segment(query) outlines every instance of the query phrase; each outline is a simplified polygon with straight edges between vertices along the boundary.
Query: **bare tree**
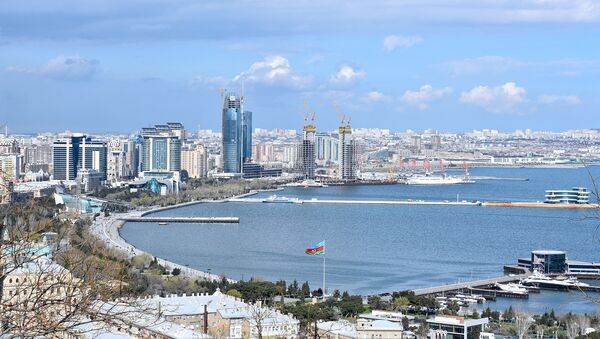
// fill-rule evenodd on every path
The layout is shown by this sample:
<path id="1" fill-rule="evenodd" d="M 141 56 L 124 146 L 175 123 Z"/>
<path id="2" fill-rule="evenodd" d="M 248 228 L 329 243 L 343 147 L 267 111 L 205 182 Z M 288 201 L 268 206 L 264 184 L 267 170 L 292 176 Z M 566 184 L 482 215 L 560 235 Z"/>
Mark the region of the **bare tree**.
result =
<path id="1" fill-rule="evenodd" d="M 538 325 L 535 327 L 536 337 L 538 339 L 543 339 L 544 337 L 544 329 L 543 325 Z"/>
<path id="2" fill-rule="evenodd" d="M 590 323 L 590 319 L 585 315 L 580 315 L 576 317 L 576 320 L 580 335 L 584 335 L 587 328 L 591 327 Z"/>
<path id="3" fill-rule="evenodd" d="M 567 337 L 570 339 L 575 339 L 578 335 L 580 331 L 579 326 L 577 320 L 575 316 L 568 316 L 566 320 L 566 329 Z"/>
<path id="4" fill-rule="evenodd" d="M 263 339 L 263 329 L 265 320 L 274 316 L 276 313 L 274 310 L 268 307 L 262 307 L 261 303 L 257 301 L 257 303 L 248 307 L 248 313 L 251 324 L 256 331 L 257 337 L 259 339 Z"/>
<path id="5" fill-rule="evenodd" d="M 79 217 L 62 213 L 55 205 L 52 198 L 0 204 L 0 336 L 39 337 L 53 337 L 70 333 L 83 332 L 101 327 L 118 327 L 139 318 L 133 314 L 146 314 L 145 320 L 156 318 L 151 305 L 146 305 L 131 297 L 122 278 L 126 269 L 127 262 L 114 253 L 110 253 L 99 240 L 89 236 L 85 223 Z M 3 178 L 0 182 L 0 193 L 8 191 L 7 180 Z"/>
<path id="6" fill-rule="evenodd" d="M 514 322 L 516 335 L 518 339 L 523 339 L 527 335 L 530 328 L 533 322 L 531 315 L 525 312 L 518 311 L 515 313 Z"/>

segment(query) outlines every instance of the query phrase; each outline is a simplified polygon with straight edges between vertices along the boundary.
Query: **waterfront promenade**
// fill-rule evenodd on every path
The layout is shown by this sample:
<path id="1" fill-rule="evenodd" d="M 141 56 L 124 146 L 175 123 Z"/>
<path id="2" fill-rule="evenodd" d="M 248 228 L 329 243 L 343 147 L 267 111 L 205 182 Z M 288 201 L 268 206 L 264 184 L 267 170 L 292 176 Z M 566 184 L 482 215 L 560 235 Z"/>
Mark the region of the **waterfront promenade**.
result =
<path id="1" fill-rule="evenodd" d="M 102 216 L 98 216 L 90 228 L 91 232 L 100 239 L 102 239 L 109 248 L 114 249 L 124 254 L 130 258 L 140 254 L 147 254 L 155 258 L 154 255 L 137 248 L 129 243 L 119 235 L 119 228 L 123 226 L 128 219 L 138 219 L 149 213 L 157 211 L 156 210 L 141 212 L 138 211 L 126 213 L 114 213 L 107 217 Z M 198 278 L 215 281 L 223 279 L 221 276 L 198 270 L 160 258 L 156 257 L 158 263 L 170 271 L 176 268 L 180 270 L 182 276 L 193 278 Z M 236 281 L 228 279 L 231 283 Z"/>

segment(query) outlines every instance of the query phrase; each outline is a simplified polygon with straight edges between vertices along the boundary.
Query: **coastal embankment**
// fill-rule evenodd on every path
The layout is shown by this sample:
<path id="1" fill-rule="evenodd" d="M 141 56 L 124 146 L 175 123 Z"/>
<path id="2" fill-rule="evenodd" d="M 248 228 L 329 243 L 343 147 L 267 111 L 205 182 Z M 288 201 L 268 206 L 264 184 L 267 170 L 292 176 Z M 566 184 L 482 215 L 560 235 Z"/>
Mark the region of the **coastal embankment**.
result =
<path id="1" fill-rule="evenodd" d="M 155 257 L 153 254 L 142 250 L 134 246 L 121 237 L 119 230 L 127 221 L 134 221 L 138 222 L 143 219 L 147 219 L 151 222 L 159 222 L 163 221 L 172 222 L 183 222 L 181 218 L 177 219 L 161 220 L 148 216 L 155 213 L 198 204 L 205 203 L 224 203 L 230 199 L 222 199 L 220 200 L 201 200 L 186 202 L 178 204 L 125 213 L 114 213 L 106 217 L 102 215 L 95 218 L 90 229 L 93 234 L 104 241 L 107 246 L 124 254 L 131 258 L 140 254 L 146 254 Z M 211 280 L 221 280 L 222 276 L 198 270 L 160 258 L 156 257 L 159 264 L 163 266 L 169 271 L 178 268 L 183 276 Z M 239 218 L 235 217 L 214 218 L 200 218 L 191 221 L 206 223 L 226 223 L 239 222 Z M 249 197 L 264 191 L 270 192 L 284 190 L 281 188 L 270 190 L 254 190 L 244 194 L 234 197 L 240 199 Z M 234 282 L 236 280 L 229 279 L 229 281 Z"/>
<path id="2" fill-rule="evenodd" d="M 166 209 L 162 208 L 155 210 L 142 212 L 118 213 L 113 214 L 107 217 L 99 216 L 95 219 L 91 227 L 91 232 L 104 241 L 108 248 L 114 249 L 124 254 L 130 258 L 142 254 L 147 254 L 154 257 L 154 255 L 137 248 L 129 243 L 121 237 L 119 230 L 127 221 L 128 218 L 143 218 L 144 215 Z M 167 270 L 171 271 L 176 268 L 180 270 L 182 276 L 193 278 L 198 278 L 215 281 L 223 278 L 222 276 L 198 270 L 160 258 L 156 257 L 157 262 Z M 179 207 L 190 204 L 186 204 L 170 206 L 167 209 Z M 232 282 L 235 280 L 227 279 Z M 199 201 L 193 203 L 202 203 Z"/>

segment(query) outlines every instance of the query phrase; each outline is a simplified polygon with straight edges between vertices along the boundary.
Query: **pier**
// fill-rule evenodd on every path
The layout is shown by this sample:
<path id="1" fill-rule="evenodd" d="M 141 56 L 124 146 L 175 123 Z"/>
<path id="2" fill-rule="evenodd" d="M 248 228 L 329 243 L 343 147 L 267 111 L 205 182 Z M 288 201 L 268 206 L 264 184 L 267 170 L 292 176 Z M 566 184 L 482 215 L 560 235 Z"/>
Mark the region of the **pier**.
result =
<path id="1" fill-rule="evenodd" d="M 240 223 L 240 217 L 148 217 L 126 216 L 118 219 L 127 222 L 141 222 L 164 223 L 200 223 L 204 224 L 213 223 Z"/>
<path id="2" fill-rule="evenodd" d="M 256 198 L 234 198 L 227 200 L 230 202 L 259 203 L 265 203 L 269 202 L 282 203 L 309 204 L 353 204 L 376 205 L 428 205 L 445 206 L 449 205 L 456 206 L 480 206 L 481 202 L 455 201 L 435 201 L 413 200 L 327 200 L 317 199 L 303 200 L 297 199 L 286 201 L 270 201 L 266 199 Z"/>
<path id="3" fill-rule="evenodd" d="M 273 201 L 266 198 L 232 198 L 226 201 L 230 202 L 257 203 L 283 203 L 306 204 L 349 204 L 372 205 L 409 205 L 432 206 L 470 206 L 499 207 L 530 208 L 572 209 L 588 209 L 599 208 L 598 204 L 551 204 L 540 202 L 492 202 L 470 201 L 454 201 L 450 200 L 440 201 L 436 201 L 414 200 L 410 199 L 404 200 L 348 200 L 314 199 L 303 200 L 295 198 L 287 198 L 288 200 Z M 286 197 L 281 196 L 280 199 L 286 199 Z"/>
<path id="4" fill-rule="evenodd" d="M 513 275 L 477 280 L 451 284 L 412 290 L 418 296 L 440 294 L 460 291 L 470 289 L 480 290 L 487 290 L 487 287 L 493 286 L 497 283 L 506 283 L 517 282 L 521 279 L 529 276 L 529 274 L 524 274 L 520 275 Z M 501 291 L 494 291 L 499 293 Z"/>

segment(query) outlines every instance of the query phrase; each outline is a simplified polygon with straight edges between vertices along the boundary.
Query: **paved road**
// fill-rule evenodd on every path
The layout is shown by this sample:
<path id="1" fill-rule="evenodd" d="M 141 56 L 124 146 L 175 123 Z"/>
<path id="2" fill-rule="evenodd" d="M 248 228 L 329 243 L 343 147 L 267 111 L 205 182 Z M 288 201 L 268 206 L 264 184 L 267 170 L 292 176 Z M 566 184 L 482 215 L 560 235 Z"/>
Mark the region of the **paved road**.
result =
<path id="1" fill-rule="evenodd" d="M 94 235 L 104 240 L 106 245 L 110 248 L 115 249 L 125 254 L 131 258 L 140 254 L 146 253 L 152 256 L 152 254 L 141 250 L 126 242 L 119 234 L 119 229 L 125 222 L 120 218 L 140 218 L 143 212 L 130 212 L 128 213 L 113 213 L 108 217 L 98 216 L 92 225 L 90 229 Z M 171 262 L 161 258 L 157 258 L 158 263 L 163 266 L 170 272 L 175 268 L 179 268 L 183 276 L 213 280 L 222 280 L 221 276 L 197 270 L 186 266 Z M 236 280 L 227 279 L 232 282 Z"/>

